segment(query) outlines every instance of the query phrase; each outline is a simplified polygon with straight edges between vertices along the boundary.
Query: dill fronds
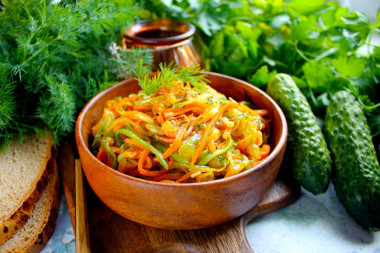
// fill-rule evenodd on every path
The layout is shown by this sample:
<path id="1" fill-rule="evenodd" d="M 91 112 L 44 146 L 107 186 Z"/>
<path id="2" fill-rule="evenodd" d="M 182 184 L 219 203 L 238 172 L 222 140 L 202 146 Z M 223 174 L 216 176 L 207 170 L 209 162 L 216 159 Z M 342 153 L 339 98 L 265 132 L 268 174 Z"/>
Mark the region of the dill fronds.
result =
<path id="1" fill-rule="evenodd" d="M 147 68 L 141 64 L 139 68 L 137 73 L 135 73 L 140 86 L 145 94 L 149 95 L 155 92 L 161 88 L 167 86 L 172 86 L 174 81 L 180 81 L 187 82 L 197 88 L 202 89 L 203 87 L 202 83 L 208 82 L 204 75 L 200 74 L 201 71 L 198 65 L 184 68 L 179 66 L 173 66 L 173 63 L 165 64 L 160 63 L 159 67 L 160 69 L 157 74 L 152 76 Z"/>
<path id="2" fill-rule="evenodd" d="M 120 40 L 122 30 L 137 19 L 137 5 L 131 0 L 105 0 L 77 1 L 68 0 L 64 1 L 37 0 L 33 1 L 12 0 L 2 0 L 3 7 L 0 13 L 0 144 L 4 148 L 13 136 L 22 136 L 26 131 L 45 132 L 47 127 L 54 136 L 56 143 L 64 136 L 72 132 L 77 114 L 84 104 L 102 89 L 111 85 L 120 80 L 120 76 L 115 69 L 117 65 L 109 48 L 112 42 Z M 124 66 L 132 66 L 129 59 L 135 59 L 140 56 L 140 52 L 136 53 L 132 52 L 123 62 Z"/>

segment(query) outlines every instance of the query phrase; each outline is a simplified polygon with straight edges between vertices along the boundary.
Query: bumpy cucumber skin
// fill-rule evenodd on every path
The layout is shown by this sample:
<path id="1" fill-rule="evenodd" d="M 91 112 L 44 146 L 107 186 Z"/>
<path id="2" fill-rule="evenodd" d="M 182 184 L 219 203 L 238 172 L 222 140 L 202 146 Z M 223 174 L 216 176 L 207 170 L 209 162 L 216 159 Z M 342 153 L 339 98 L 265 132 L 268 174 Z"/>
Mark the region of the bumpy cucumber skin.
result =
<path id="1" fill-rule="evenodd" d="M 377 160 L 376 153 L 365 117 L 359 104 L 353 95 L 346 91 L 340 91 L 333 96 L 327 109 L 325 120 L 325 134 L 332 156 L 334 163 L 332 175 L 332 179 L 337 196 L 347 211 L 360 225 L 369 230 L 374 231 L 380 231 L 380 166 Z"/>
<path id="2" fill-rule="evenodd" d="M 289 131 L 285 157 L 288 161 L 293 175 L 301 185 L 302 187 L 316 195 L 325 192 L 328 187 L 331 177 L 331 172 L 332 162 L 328 148 L 322 132 L 312 111 L 306 99 L 290 76 L 286 74 L 278 74 L 269 81 L 267 88 L 267 92 L 279 105 L 282 109 L 286 117 Z"/>

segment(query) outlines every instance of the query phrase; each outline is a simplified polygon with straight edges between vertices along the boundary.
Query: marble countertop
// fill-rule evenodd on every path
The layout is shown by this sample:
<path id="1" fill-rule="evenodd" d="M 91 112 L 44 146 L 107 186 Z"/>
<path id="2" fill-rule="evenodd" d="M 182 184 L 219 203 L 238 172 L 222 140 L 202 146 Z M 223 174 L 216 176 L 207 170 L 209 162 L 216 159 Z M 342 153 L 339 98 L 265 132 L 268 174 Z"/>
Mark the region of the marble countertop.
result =
<path id="1" fill-rule="evenodd" d="M 266 252 L 279 253 L 288 252 L 297 253 L 306 252 L 311 253 L 315 252 L 334 253 L 354 253 L 358 252 L 373 253 L 380 253 L 380 232 L 370 232 L 360 227 L 347 213 L 336 197 L 332 184 L 326 193 L 319 196 L 315 196 L 303 190 L 299 199 L 293 204 L 283 209 L 256 219 L 247 225 L 246 231 L 247 237 L 250 244 L 255 253 L 262 253 Z M 75 239 L 64 195 L 62 194 L 60 209 L 55 231 L 52 237 L 42 252 L 45 253 L 52 253 L 75 252 Z"/>

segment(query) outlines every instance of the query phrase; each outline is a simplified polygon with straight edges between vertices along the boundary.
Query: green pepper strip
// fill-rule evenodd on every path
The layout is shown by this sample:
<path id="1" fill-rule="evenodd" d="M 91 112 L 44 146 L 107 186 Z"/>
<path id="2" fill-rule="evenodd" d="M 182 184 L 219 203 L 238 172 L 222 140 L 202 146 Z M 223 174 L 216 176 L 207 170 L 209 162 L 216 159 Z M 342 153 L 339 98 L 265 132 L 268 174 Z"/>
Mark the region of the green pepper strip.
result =
<path id="1" fill-rule="evenodd" d="M 121 140 L 120 134 L 123 134 L 134 140 L 141 145 L 148 149 L 154 154 L 155 154 L 159 161 L 162 166 L 166 169 L 168 169 L 168 165 L 164 158 L 163 157 L 162 153 L 150 144 L 144 140 L 128 129 L 124 128 L 120 129 L 115 133 L 116 140 L 118 144 L 121 143 L 122 143 L 122 138 Z"/>
<path id="2" fill-rule="evenodd" d="M 105 130 L 110 124 L 112 121 L 111 117 L 110 119 L 109 117 L 104 123 L 100 129 L 97 133 L 92 144 L 92 147 L 94 147 L 97 142 L 98 142 L 101 137 L 101 136 Z"/>
<path id="3" fill-rule="evenodd" d="M 186 161 L 177 154 L 176 153 L 172 153 L 171 156 L 173 159 L 182 164 L 188 164 L 188 162 Z M 161 144 L 157 142 L 154 143 L 154 144 L 161 152 L 165 152 L 167 148 Z"/>
<path id="4" fill-rule="evenodd" d="M 107 137 L 112 134 L 112 131 L 110 131 L 106 136 L 105 135 L 101 141 L 101 144 L 103 147 L 108 156 L 112 159 L 109 160 L 112 160 L 112 168 L 115 169 L 116 169 L 117 165 L 117 162 L 115 153 L 111 150 L 108 142 L 107 141 Z"/>
<path id="5" fill-rule="evenodd" d="M 190 170 L 190 171 L 194 169 L 203 169 L 207 168 L 209 169 L 211 167 L 205 166 L 192 165 L 194 166 L 192 167 L 191 168 L 191 164 L 187 161 L 182 158 L 177 154 L 176 153 L 172 153 L 171 156 L 173 159 L 182 165 L 184 166 L 182 167 L 189 168 Z M 157 142 L 154 143 L 154 144 L 161 152 L 165 152 L 167 148 L 161 144 Z"/>
<path id="6" fill-rule="evenodd" d="M 202 160 L 202 159 L 208 155 L 208 151 L 207 150 L 203 150 L 199 156 L 198 159 Z"/>
<path id="7" fill-rule="evenodd" d="M 199 165 L 205 165 L 209 162 L 214 158 L 229 151 L 234 145 L 234 143 L 231 137 L 227 142 L 225 147 L 222 149 L 216 151 L 212 153 L 205 156 L 198 164 Z"/>

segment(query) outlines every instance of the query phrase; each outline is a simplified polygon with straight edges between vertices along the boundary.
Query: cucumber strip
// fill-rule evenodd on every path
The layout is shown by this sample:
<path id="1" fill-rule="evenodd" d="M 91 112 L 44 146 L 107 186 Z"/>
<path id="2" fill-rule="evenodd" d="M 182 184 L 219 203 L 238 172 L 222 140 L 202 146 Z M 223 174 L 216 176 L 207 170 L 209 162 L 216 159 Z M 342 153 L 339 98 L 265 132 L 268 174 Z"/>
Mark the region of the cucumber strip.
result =
<path id="1" fill-rule="evenodd" d="M 234 147 L 234 143 L 231 137 L 227 142 L 225 147 L 222 149 L 216 151 L 212 153 L 205 156 L 198 164 L 199 165 L 205 165 L 209 162 L 214 158 L 218 156 L 219 155 L 223 154 L 230 150 L 230 149 Z"/>
<path id="2" fill-rule="evenodd" d="M 148 149 L 154 154 L 155 154 L 159 161 L 162 166 L 166 169 L 168 169 L 168 165 L 167 163 L 163 157 L 162 153 L 153 146 L 144 140 L 142 139 L 130 130 L 126 128 L 120 128 L 115 134 L 116 139 L 119 144 L 121 140 L 120 134 L 123 134 L 134 140 L 141 145 Z"/>

